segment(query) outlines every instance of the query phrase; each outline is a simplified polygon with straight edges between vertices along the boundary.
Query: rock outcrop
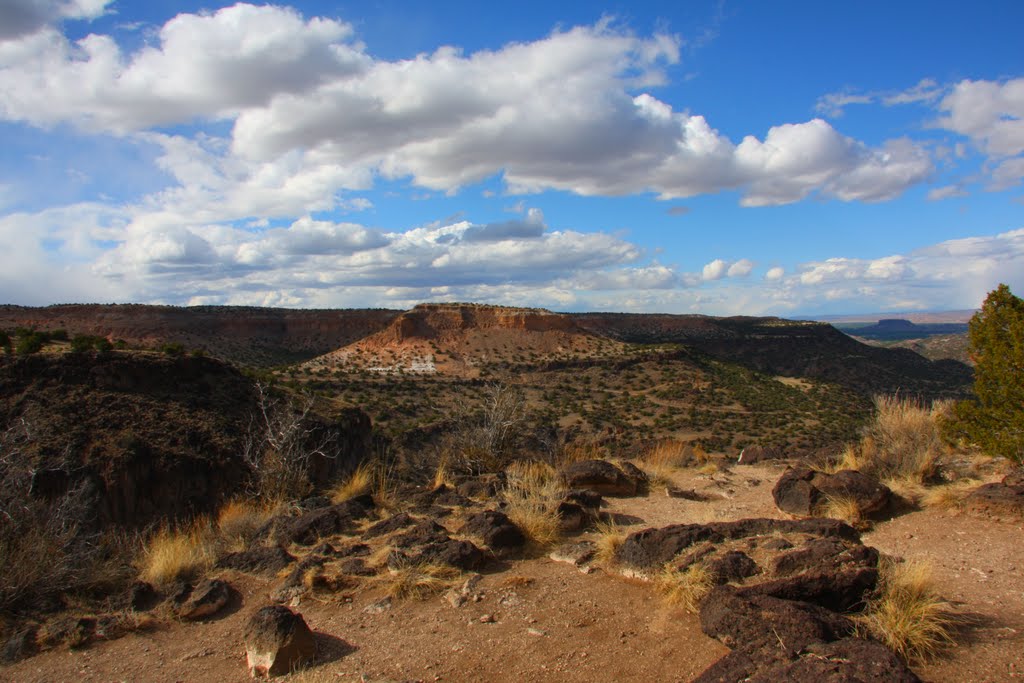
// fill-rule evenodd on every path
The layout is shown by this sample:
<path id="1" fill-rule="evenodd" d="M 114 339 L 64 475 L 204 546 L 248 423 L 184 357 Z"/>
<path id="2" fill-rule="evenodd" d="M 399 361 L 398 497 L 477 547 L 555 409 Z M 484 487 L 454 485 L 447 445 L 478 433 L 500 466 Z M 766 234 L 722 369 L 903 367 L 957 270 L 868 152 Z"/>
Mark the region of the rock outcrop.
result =
<path id="1" fill-rule="evenodd" d="M 283 606 L 268 606 L 257 611 L 252 617 L 246 627 L 244 635 L 244 644 L 250 675 L 254 677 L 285 675 L 309 662 L 316 656 L 317 648 L 314 636 L 301 615 Z"/>

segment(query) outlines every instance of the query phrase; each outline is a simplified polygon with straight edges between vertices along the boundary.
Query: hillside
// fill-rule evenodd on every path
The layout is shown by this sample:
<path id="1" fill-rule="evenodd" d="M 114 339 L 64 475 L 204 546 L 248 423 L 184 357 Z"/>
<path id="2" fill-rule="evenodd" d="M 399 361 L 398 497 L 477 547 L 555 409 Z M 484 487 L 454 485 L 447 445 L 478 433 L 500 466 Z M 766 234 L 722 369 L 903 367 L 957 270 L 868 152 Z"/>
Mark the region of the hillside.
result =
<path id="1" fill-rule="evenodd" d="M 113 340 L 122 340 L 132 346 L 155 347 L 168 342 L 179 343 L 190 349 L 197 348 L 224 359 L 257 366 L 270 366 L 306 360 L 377 332 L 389 324 L 399 312 L 379 309 L 352 310 L 348 309 L 293 309 L 221 306 L 179 307 L 132 304 L 69 304 L 37 308 L 8 305 L 0 306 L 0 329 L 23 327 L 43 330 L 64 329 L 70 334 L 99 335 Z"/>
<path id="2" fill-rule="evenodd" d="M 540 309 L 460 304 L 422 304 L 396 317 L 386 329 L 306 363 L 309 368 L 346 368 L 388 373 L 438 374 L 471 378 L 480 376 L 483 369 L 492 364 L 507 363 L 537 364 L 548 361 L 618 355 L 624 352 L 624 345 L 592 334 L 577 324 L 572 316 Z"/>

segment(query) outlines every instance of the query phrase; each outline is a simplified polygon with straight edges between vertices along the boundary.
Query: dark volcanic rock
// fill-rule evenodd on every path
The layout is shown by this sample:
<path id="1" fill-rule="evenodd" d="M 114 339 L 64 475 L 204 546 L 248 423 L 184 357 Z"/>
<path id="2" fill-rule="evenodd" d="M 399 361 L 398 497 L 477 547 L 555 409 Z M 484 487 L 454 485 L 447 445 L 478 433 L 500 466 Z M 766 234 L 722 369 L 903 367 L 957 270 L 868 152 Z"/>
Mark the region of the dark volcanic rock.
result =
<path id="1" fill-rule="evenodd" d="M 628 567 L 648 570 L 659 568 L 693 546 L 705 542 L 718 543 L 735 539 L 776 534 L 805 534 L 840 539 L 859 544 L 859 535 L 856 530 L 844 523 L 829 519 L 779 520 L 764 518 L 752 518 L 730 522 L 717 522 L 706 524 L 686 524 L 672 525 L 658 529 L 647 529 L 630 535 L 616 553 L 616 560 Z"/>
<path id="2" fill-rule="evenodd" d="M 430 543 L 423 547 L 415 559 L 413 563 L 442 564 L 451 566 L 468 571 L 476 569 L 484 562 L 484 553 L 471 542 L 462 540 L 450 540 Z"/>
<path id="3" fill-rule="evenodd" d="M 37 639 L 38 627 L 33 625 L 18 630 L 10 636 L 0 651 L 0 663 L 10 664 L 33 655 L 38 651 Z"/>
<path id="4" fill-rule="evenodd" d="M 315 638 L 301 615 L 283 606 L 269 606 L 261 609 L 253 615 L 246 627 L 244 635 L 244 643 L 250 675 L 254 677 L 287 674 L 300 667 L 314 658 L 317 650 Z"/>
<path id="5" fill-rule="evenodd" d="M 219 579 L 206 579 L 198 584 L 191 592 L 187 600 L 176 610 L 179 617 L 188 620 L 196 620 L 214 615 L 227 605 L 232 595 L 232 589 L 228 583 Z"/>
<path id="6" fill-rule="evenodd" d="M 406 548 L 433 543 L 441 543 L 449 540 L 447 529 L 431 520 L 421 520 L 413 527 L 408 531 L 395 537 L 391 542 L 397 547 L 402 548 Z"/>
<path id="7" fill-rule="evenodd" d="M 271 546 L 253 548 L 245 551 L 231 553 L 219 559 L 216 565 L 221 568 L 227 568 L 250 573 L 275 573 L 287 567 L 294 561 L 295 557 L 290 554 L 282 547 L 275 545 Z"/>
<path id="8" fill-rule="evenodd" d="M 831 474 L 824 473 L 805 467 L 800 467 L 789 470 L 781 476 L 773 489 L 773 498 L 778 508 L 795 515 L 812 516 L 818 513 L 822 505 L 830 499 L 842 498 L 855 500 L 862 515 L 868 515 L 878 512 L 888 505 L 892 495 L 890 490 L 873 477 L 854 470 L 844 470 Z"/>
<path id="9" fill-rule="evenodd" d="M 124 602 L 128 609 L 139 612 L 148 611 L 157 605 L 160 600 L 160 593 L 150 584 L 143 581 L 135 581 L 129 588 L 125 597 Z"/>
<path id="10" fill-rule="evenodd" d="M 738 589 L 740 596 L 769 596 L 791 600 L 805 601 L 838 611 L 847 611 L 863 607 L 865 595 L 876 587 L 878 576 L 878 566 L 853 566 L 846 569 L 809 571 L 794 576 L 763 582 Z"/>
<path id="11" fill-rule="evenodd" d="M 744 580 L 761 572 L 756 562 L 743 552 L 737 551 L 729 551 L 708 563 L 708 568 L 716 584 L 720 584 Z"/>
<path id="12" fill-rule="evenodd" d="M 857 638 L 844 638 L 831 642 L 812 643 L 800 654 L 789 658 L 780 649 L 762 648 L 739 648 L 717 662 L 695 679 L 695 683 L 778 683 L 782 681 L 794 683 L 920 683 L 920 679 L 895 655 L 880 644 Z"/>
<path id="13" fill-rule="evenodd" d="M 714 588 L 701 604 L 700 611 L 701 627 L 705 634 L 719 640 L 728 647 L 784 647 L 787 652 L 796 654 L 812 643 L 835 640 L 853 633 L 854 623 L 847 618 L 832 611 L 813 604 L 761 595 L 747 596 L 728 586 Z"/>
<path id="14" fill-rule="evenodd" d="M 640 478 L 606 461 L 600 460 L 585 460 L 566 465 L 560 470 L 560 474 L 567 487 L 592 490 L 603 495 L 624 496 L 632 496 L 637 494 L 646 483 L 646 475 Z M 635 466 L 636 471 L 643 475 Z"/>
<path id="15" fill-rule="evenodd" d="M 519 547 L 525 544 L 526 538 L 522 532 L 504 513 L 492 510 L 488 510 L 469 517 L 463 528 L 463 532 L 480 538 L 489 548 L 496 549 Z"/>
<path id="16" fill-rule="evenodd" d="M 595 511 L 599 510 L 603 503 L 602 495 L 596 491 L 585 489 L 576 489 L 568 491 L 564 496 L 563 501 L 577 504 L 583 508 L 591 511 Z"/>
<path id="17" fill-rule="evenodd" d="M 971 514 L 1001 520 L 1019 520 L 1024 519 L 1024 468 L 1019 468 L 1009 474 L 999 483 L 986 484 L 978 487 L 965 497 L 962 503 L 962 509 Z"/>
<path id="18" fill-rule="evenodd" d="M 293 518 L 285 518 L 279 527 L 278 538 L 284 542 L 292 542 L 302 545 L 312 545 L 323 538 L 340 534 L 352 533 L 355 529 L 357 520 L 365 518 L 374 504 L 372 499 L 369 495 L 358 497 L 341 504 L 310 511 Z"/>
<path id="19" fill-rule="evenodd" d="M 373 525 L 362 534 L 364 539 L 370 539 L 388 534 L 388 533 L 411 526 L 416 523 L 416 520 L 408 514 L 403 512 L 392 516 Z"/>

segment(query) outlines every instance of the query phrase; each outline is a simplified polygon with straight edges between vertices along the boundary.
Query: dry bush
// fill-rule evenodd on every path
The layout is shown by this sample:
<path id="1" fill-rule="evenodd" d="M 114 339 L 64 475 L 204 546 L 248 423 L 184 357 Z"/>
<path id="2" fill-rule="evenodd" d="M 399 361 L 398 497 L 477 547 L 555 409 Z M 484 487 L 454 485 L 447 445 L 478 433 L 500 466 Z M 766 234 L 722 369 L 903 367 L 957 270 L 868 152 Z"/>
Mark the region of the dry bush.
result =
<path id="1" fill-rule="evenodd" d="M 856 528 L 863 528 L 866 524 L 863 514 L 856 498 L 845 496 L 829 496 L 825 500 L 819 515 L 829 518 L 843 521 Z"/>
<path id="2" fill-rule="evenodd" d="M 668 564 L 655 578 L 655 586 L 664 597 L 668 604 L 681 607 L 692 614 L 697 612 L 701 601 L 711 589 L 713 585 L 711 573 L 702 564 L 694 564 L 682 572 Z"/>
<path id="3" fill-rule="evenodd" d="M 718 466 L 712 462 L 707 462 L 699 467 L 695 470 L 700 474 L 707 476 L 712 476 L 720 471 Z"/>
<path id="4" fill-rule="evenodd" d="M 902 563 L 884 562 L 882 566 L 878 593 L 869 602 L 864 614 L 859 619 L 860 623 L 873 636 L 903 657 L 914 660 L 921 660 L 936 656 L 943 648 L 953 645 L 957 621 L 950 605 L 938 596 L 933 586 L 930 569 L 927 565 L 912 562 Z"/>
<path id="5" fill-rule="evenodd" d="M 382 587 L 388 596 L 397 599 L 423 599 L 453 587 L 461 577 L 461 571 L 449 565 L 408 563 L 393 569 L 388 573 L 380 575 L 373 580 Z"/>
<path id="6" fill-rule="evenodd" d="M 368 461 L 364 461 L 350 474 L 348 478 L 333 489 L 329 495 L 335 504 L 339 504 L 361 495 L 372 492 L 375 481 L 375 466 Z"/>
<path id="7" fill-rule="evenodd" d="M 220 535 L 225 542 L 229 550 L 234 551 L 244 550 L 266 523 L 280 512 L 283 506 L 279 503 L 256 500 L 235 499 L 222 506 L 217 515 L 217 528 Z"/>
<path id="8" fill-rule="evenodd" d="M 601 447 L 594 443 L 581 441 L 575 441 L 563 445 L 559 448 L 555 456 L 555 466 L 560 468 L 573 463 L 589 460 L 600 459 L 604 459 L 608 456 Z"/>
<path id="9" fill-rule="evenodd" d="M 928 481 L 936 476 L 945 447 L 940 434 L 939 426 L 940 416 L 948 412 L 949 402 L 936 402 L 927 407 L 912 399 L 895 396 L 879 395 L 874 400 L 876 409 L 874 419 L 867 426 L 859 447 L 844 453 L 845 466 L 873 474 L 881 479 L 904 479 L 920 482 Z"/>
<path id="10" fill-rule="evenodd" d="M 431 486 L 434 491 L 445 486 L 451 487 L 455 485 L 450 477 L 447 457 L 442 457 L 439 461 L 435 471 Z"/>
<path id="11" fill-rule="evenodd" d="M 685 444 L 679 441 L 670 440 L 660 442 L 645 454 L 640 465 L 648 475 L 652 483 L 662 485 L 671 484 L 671 476 L 686 464 L 689 458 Z"/>
<path id="12" fill-rule="evenodd" d="M 81 522 L 90 518 L 86 488 L 74 485 L 62 495 L 48 499 L 32 495 L 32 472 L 23 453 L 31 439 L 29 426 L 22 421 L 0 434 L 0 612 L 12 612 L 28 606 L 35 606 L 64 594 L 109 583 L 119 578 L 118 568 L 131 562 L 120 554 L 132 552 L 129 542 L 120 545 L 118 534 L 99 534 L 83 529 Z"/>
<path id="13" fill-rule="evenodd" d="M 980 485 L 980 481 L 973 479 L 962 479 L 952 483 L 930 489 L 922 497 L 922 502 L 925 507 L 949 510 L 958 509 L 967 495 Z"/>
<path id="14" fill-rule="evenodd" d="M 534 544 L 543 547 L 551 546 L 561 538 L 560 520 L 557 509 L 564 495 L 564 488 L 555 470 L 550 465 L 537 461 L 519 461 L 509 466 L 506 471 L 506 483 L 503 494 L 507 504 L 505 512 L 508 516 Z"/>
<path id="15" fill-rule="evenodd" d="M 205 521 L 198 521 L 184 529 L 161 528 L 147 541 L 140 559 L 140 578 L 155 585 L 166 585 L 180 579 L 189 580 L 196 578 L 212 566 L 216 558 L 215 544 L 216 538 L 211 525 Z"/>
<path id="16" fill-rule="evenodd" d="M 482 404 L 473 412 L 466 406 L 459 420 L 459 428 L 448 434 L 442 447 L 442 456 L 452 468 L 460 472 L 475 474 L 501 471 L 513 458 L 517 450 L 516 446 L 522 439 L 526 421 L 526 401 L 523 392 L 517 387 L 499 384 L 491 384 L 484 388 Z"/>
<path id="17" fill-rule="evenodd" d="M 596 561 L 606 567 L 616 564 L 615 556 L 617 551 L 624 542 L 628 533 L 613 522 L 602 522 L 597 525 L 598 537 L 595 542 L 596 548 Z"/>

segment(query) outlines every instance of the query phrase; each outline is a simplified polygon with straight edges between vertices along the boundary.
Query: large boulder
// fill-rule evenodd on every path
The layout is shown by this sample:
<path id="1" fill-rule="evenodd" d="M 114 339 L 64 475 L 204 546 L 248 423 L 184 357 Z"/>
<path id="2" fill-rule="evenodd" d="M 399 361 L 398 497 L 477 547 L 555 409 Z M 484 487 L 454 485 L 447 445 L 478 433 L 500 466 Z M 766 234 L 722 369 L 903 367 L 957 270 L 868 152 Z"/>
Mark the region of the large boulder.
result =
<path id="1" fill-rule="evenodd" d="M 285 675 L 309 662 L 316 656 L 317 648 L 314 636 L 301 615 L 283 606 L 270 606 L 259 609 L 252 617 L 246 627 L 244 635 L 244 644 L 250 675 L 254 677 Z"/>
<path id="2" fill-rule="evenodd" d="M 803 516 L 816 516 L 830 499 L 853 500 L 856 504 L 861 516 L 868 516 L 884 509 L 889 503 L 892 496 L 891 491 L 874 477 L 855 470 L 843 470 L 830 475 L 804 466 L 786 471 L 773 488 L 773 498 L 778 508 L 791 514 Z"/>
<path id="3" fill-rule="evenodd" d="M 982 485 L 977 488 L 966 496 L 962 503 L 962 509 L 967 513 L 978 516 L 1007 521 L 1020 520 L 1024 519 L 1024 468 L 1019 468 L 1004 477 L 1001 482 Z"/>
<path id="4" fill-rule="evenodd" d="M 604 495 L 619 496 L 635 496 L 647 486 L 647 476 L 638 468 L 627 463 L 620 468 L 609 462 L 601 460 L 585 460 L 568 464 L 560 470 L 560 475 L 566 486 L 571 489 L 588 489 Z"/>

